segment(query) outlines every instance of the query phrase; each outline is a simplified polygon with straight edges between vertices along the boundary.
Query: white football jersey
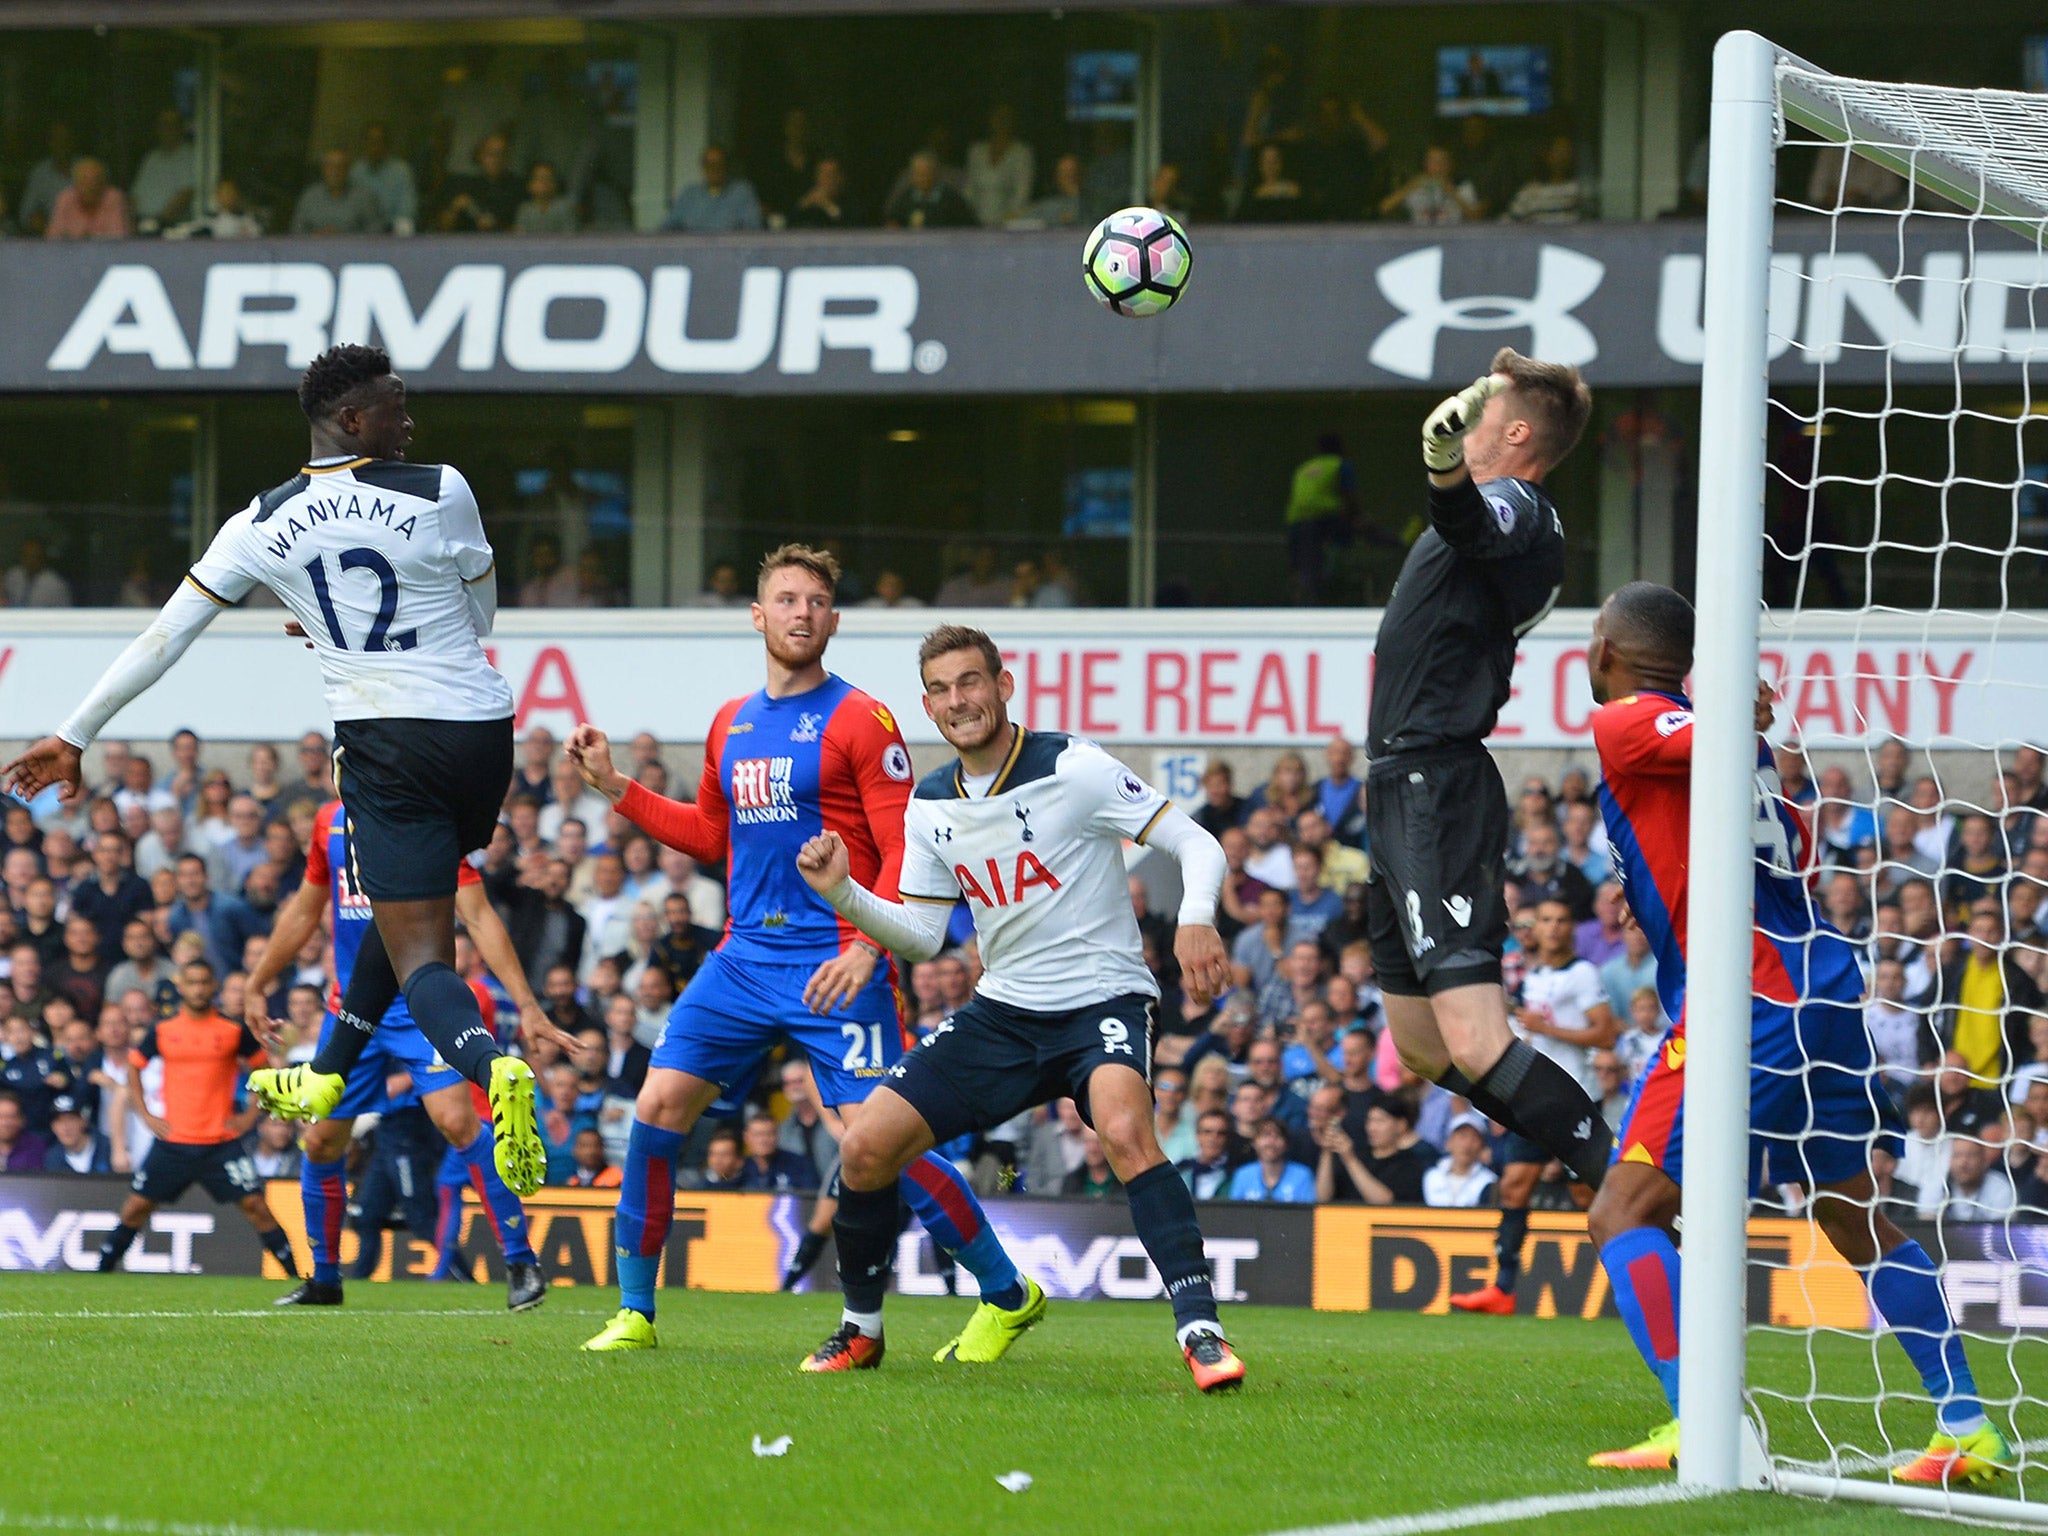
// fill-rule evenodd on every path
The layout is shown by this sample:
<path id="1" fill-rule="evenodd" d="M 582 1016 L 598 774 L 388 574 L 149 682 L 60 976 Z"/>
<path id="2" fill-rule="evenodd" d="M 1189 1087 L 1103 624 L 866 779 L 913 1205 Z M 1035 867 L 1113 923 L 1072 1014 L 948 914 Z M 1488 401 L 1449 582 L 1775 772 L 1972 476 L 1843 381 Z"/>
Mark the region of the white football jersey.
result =
<path id="1" fill-rule="evenodd" d="M 1607 1006 L 1608 999 L 1597 969 L 1584 959 L 1577 959 L 1561 969 L 1535 965 L 1525 973 L 1522 989 L 1523 1006 L 1547 1014 L 1557 1025 L 1574 1030 L 1588 1028 L 1587 1012 L 1593 1005 Z M 1592 1050 L 1547 1036 L 1526 1037 L 1537 1052 L 1551 1058 L 1573 1076 L 1597 1100 L 1601 1094 L 1591 1067 Z"/>
<path id="2" fill-rule="evenodd" d="M 951 904 L 964 896 L 973 914 L 984 972 L 977 991 L 1006 1005 L 1037 1012 L 1069 1011 L 1132 992 L 1158 997 L 1159 987 L 1146 967 L 1122 852 L 1124 839 L 1142 839 L 1171 802 L 1094 743 L 1055 732 L 1028 732 L 1020 725 L 1011 755 L 983 798 L 971 798 L 957 761 L 920 782 L 907 810 L 900 890 L 904 899 Z"/>
<path id="3" fill-rule="evenodd" d="M 318 656 L 331 715 L 336 721 L 374 718 L 499 719 L 515 712 L 511 686 L 491 665 L 480 643 L 492 604 L 480 610 L 466 587 L 491 578 L 495 561 L 470 487 L 453 466 L 359 459 L 315 462 L 226 521 L 187 579 L 222 607 L 236 603 L 260 583 L 276 594 L 303 627 Z"/>

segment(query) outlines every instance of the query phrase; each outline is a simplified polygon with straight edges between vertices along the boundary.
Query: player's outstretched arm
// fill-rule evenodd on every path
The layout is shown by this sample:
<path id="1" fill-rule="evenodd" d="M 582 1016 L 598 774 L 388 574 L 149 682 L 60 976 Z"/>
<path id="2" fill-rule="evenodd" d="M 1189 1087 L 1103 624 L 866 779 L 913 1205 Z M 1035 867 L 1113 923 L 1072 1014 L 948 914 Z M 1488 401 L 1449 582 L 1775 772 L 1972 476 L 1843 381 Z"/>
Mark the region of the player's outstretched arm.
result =
<path id="1" fill-rule="evenodd" d="M 799 871 L 814 891 L 865 935 L 901 958 L 913 963 L 937 956 L 944 942 L 950 908 L 937 902 L 892 902 L 877 896 L 852 878 L 845 845 L 836 833 L 826 832 L 807 841 L 796 857 Z"/>
<path id="2" fill-rule="evenodd" d="M 62 785 L 65 799 L 73 799 L 81 783 L 81 754 L 115 714 L 159 680 L 221 608 L 188 581 L 180 586 L 145 630 L 123 650 L 56 733 L 40 740 L 0 770 L 0 784 L 26 800 L 52 784 Z"/>
<path id="3" fill-rule="evenodd" d="M 725 860 L 728 842 L 726 804 L 718 772 L 716 751 L 708 749 L 697 802 L 694 806 L 653 793 L 615 769 L 607 734 L 588 723 L 578 726 L 565 745 L 565 753 L 583 779 L 633 823 L 661 843 L 688 854 L 700 863 L 716 864 Z"/>
<path id="4" fill-rule="evenodd" d="M 546 1038 L 566 1052 L 576 1047 L 575 1038 L 552 1023 L 533 992 L 508 931 L 490 902 L 482 882 L 459 884 L 456 895 L 456 911 L 485 965 L 513 999 L 519 1013 L 521 1037 L 529 1047 Z"/>
<path id="5" fill-rule="evenodd" d="M 264 1045 L 275 1048 L 280 1042 L 279 1030 L 268 1013 L 267 998 L 276 981 L 320 927 L 321 913 L 328 893 L 326 882 L 304 878 L 288 899 L 278 907 L 263 953 L 248 977 L 245 992 L 245 1023 Z"/>
<path id="6" fill-rule="evenodd" d="M 1200 1006 L 1231 988 L 1234 978 L 1228 952 L 1215 926 L 1215 911 L 1221 887 L 1228 870 L 1227 861 L 1218 841 L 1174 805 L 1165 807 L 1140 840 L 1171 855 L 1179 867 L 1184 891 L 1173 945 L 1184 988 Z"/>

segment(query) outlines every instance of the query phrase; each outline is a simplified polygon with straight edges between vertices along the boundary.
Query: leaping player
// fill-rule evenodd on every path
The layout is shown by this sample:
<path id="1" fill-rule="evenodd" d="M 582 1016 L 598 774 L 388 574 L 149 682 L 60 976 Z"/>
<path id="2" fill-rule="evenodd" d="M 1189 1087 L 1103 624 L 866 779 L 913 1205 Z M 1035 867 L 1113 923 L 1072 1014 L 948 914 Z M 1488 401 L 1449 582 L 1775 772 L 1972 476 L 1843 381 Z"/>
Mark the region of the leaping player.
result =
<path id="1" fill-rule="evenodd" d="M 530 1244 L 522 1206 L 496 1171 L 494 1130 L 479 1118 L 471 1085 L 439 1059 L 400 997 L 393 1001 L 352 1069 L 338 1104 L 303 1135 L 300 1186 L 313 1273 L 277 1305 L 340 1305 L 343 1300 L 339 1246 L 345 1200 L 345 1158 L 355 1117 L 384 1106 L 386 1078 L 394 1071 L 407 1072 L 423 1106 L 478 1191 L 505 1253 L 509 1310 L 523 1311 L 545 1300 L 546 1283 Z M 336 977 L 330 988 L 321 1044 L 340 1026 L 342 1000 L 371 920 L 370 903 L 361 890 L 345 808 L 336 800 L 322 807 L 315 820 L 303 881 L 276 914 L 272 932 L 246 987 L 248 1024 L 261 1039 L 274 1036 L 265 1001 L 270 987 L 319 928 L 322 905 L 330 906 Z M 512 992 L 528 1034 L 567 1038 L 548 1021 L 524 976 L 508 933 L 487 900 L 477 871 L 465 860 L 457 871 L 456 908 L 479 951 Z M 298 1106 L 291 1097 L 259 1093 L 273 1112 L 296 1119 Z"/>
<path id="2" fill-rule="evenodd" d="M 1771 714 L 1768 689 L 1760 690 L 1751 1067 L 1751 1180 L 1811 1185 L 1815 1220 L 1844 1259 L 1864 1274 L 1873 1307 L 1909 1357 L 1937 1408 L 1937 1429 L 1925 1453 L 1891 1473 L 1900 1482 L 1958 1487 L 1990 1482 L 2014 1467 L 2014 1452 L 1984 1412 L 1933 1262 L 1876 1205 L 1868 1152 L 1888 1142 L 1897 1150 L 1896 1118 L 1877 1084 L 1873 1048 L 1860 1011 L 1865 987 L 1854 949 L 1816 910 L 1805 877 L 1811 830 L 1779 794 L 1770 749 L 1760 740 Z M 1680 1260 L 1674 1237 L 1683 1174 L 1689 809 L 1693 716 L 1682 686 L 1693 662 L 1694 612 L 1671 588 L 1637 581 L 1615 591 L 1597 616 L 1588 656 L 1603 814 L 1632 911 L 1650 940 L 1665 1012 L 1674 1022 L 1636 1088 L 1589 1222 L 1623 1319 L 1675 1415 L 1636 1447 L 1592 1456 L 1592 1466 L 1668 1470 L 1677 1459 Z"/>
<path id="3" fill-rule="evenodd" d="M 566 749 L 586 780 L 652 837 L 709 865 L 729 860 L 727 933 L 676 1003 L 638 1096 L 615 1221 L 622 1309 L 584 1348 L 599 1351 L 655 1347 L 656 1277 L 673 1215 L 673 1171 L 687 1133 L 722 1092 L 745 1084 L 777 1037 L 787 1033 L 810 1057 L 822 1103 L 845 1115 L 869 1096 L 903 1054 L 904 1032 L 891 967 L 877 948 L 810 891 L 796 870 L 796 852 L 813 836 L 830 831 L 850 847 L 864 878 L 893 894 L 903 856 L 904 812 L 911 791 L 911 760 L 890 710 L 825 669 L 822 658 L 839 621 L 834 602 L 839 570 L 833 556 L 790 543 L 763 559 L 751 619 L 765 641 L 768 685 L 721 707 L 708 733 L 704 771 L 694 806 L 657 796 L 615 769 L 606 735 L 588 724 L 573 732 Z M 906 1161 L 900 1191 L 937 1243 L 977 1279 L 982 1299 L 963 1332 L 939 1351 L 940 1360 L 994 1362 L 1046 1311 L 1043 1290 L 1014 1267 L 969 1186 L 949 1161 L 930 1155 Z M 874 1368 L 884 1354 L 879 1302 L 855 1306 L 850 1293 L 842 1325 L 801 1364 L 808 1373 Z M 895 1221 L 898 1170 L 891 1170 L 887 1200 Z"/>
<path id="4" fill-rule="evenodd" d="M 1121 848 L 1126 837 L 1163 850 L 1179 864 L 1185 889 L 1174 949 L 1189 993 L 1201 1003 L 1229 985 L 1230 967 L 1213 916 L 1227 862 L 1217 841 L 1093 742 L 1016 726 L 1006 713 L 1015 686 L 994 642 L 980 630 L 946 624 L 927 635 L 918 652 L 925 709 L 960 758 L 919 783 L 905 823 L 901 903 L 856 877 L 843 839 L 830 828 L 805 844 L 797 863 L 810 887 L 865 934 L 908 962 L 931 958 L 943 945 L 950 911 L 964 896 L 973 914 L 986 970 L 972 999 L 898 1063 L 850 1122 L 841 1144 L 841 1195 L 833 1227 L 849 1312 L 880 1314 L 894 1247 L 897 1175 L 940 1142 L 997 1125 L 1029 1108 L 1069 1094 L 1099 1136 L 1111 1166 L 1126 1188 L 1136 1232 L 1164 1283 L 1186 1363 L 1204 1393 L 1237 1387 L 1246 1371 L 1223 1336 L 1191 1193 L 1157 1143 L 1149 1078 L 1157 984 L 1145 965 Z"/>

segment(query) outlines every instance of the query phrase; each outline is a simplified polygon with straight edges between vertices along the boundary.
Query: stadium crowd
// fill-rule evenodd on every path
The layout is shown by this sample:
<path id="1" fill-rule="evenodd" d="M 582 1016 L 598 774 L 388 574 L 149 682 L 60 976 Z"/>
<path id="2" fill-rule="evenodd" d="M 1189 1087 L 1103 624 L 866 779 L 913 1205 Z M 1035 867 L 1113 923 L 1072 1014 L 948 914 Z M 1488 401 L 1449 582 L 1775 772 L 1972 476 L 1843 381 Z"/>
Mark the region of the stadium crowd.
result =
<path id="1" fill-rule="evenodd" d="M 1478 1206 L 1494 1201 L 1497 1128 L 1402 1066 L 1385 1023 L 1363 921 L 1370 851 L 1354 748 L 1330 740 L 1316 775 L 1299 752 L 1280 753 L 1265 781 L 1241 793 L 1229 762 L 1209 764 L 1194 817 L 1221 839 L 1230 866 L 1218 919 L 1237 973 L 1235 989 L 1206 1007 L 1180 992 L 1172 961 L 1173 920 L 1130 883 L 1147 962 L 1162 986 L 1155 1073 L 1159 1138 L 1200 1199 Z M 202 742 L 185 730 L 164 755 L 107 741 L 77 805 L 5 802 L 0 838 L 0 1169 L 122 1173 L 139 1164 L 153 1129 L 124 1099 L 132 1045 L 177 1004 L 176 966 L 200 956 L 221 976 L 218 1009 L 234 1019 L 280 900 L 299 884 L 316 811 L 333 795 L 327 740 L 309 732 L 285 773 L 279 748 L 254 745 L 240 777 L 202 765 Z M 1882 1197 L 1925 1218 L 1985 1219 L 2048 1206 L 2048 788 L 2040 749 L 2012 751 L 1992 785 L 1945 785 L 1903 742 L 1886 741 L 1866 759 L 1873 779 L 1860 785 L 1840 763 L 1813 773 L 1796 747 L 1777 753 L 1783 793 L 1814 816 L 1818 891 L 1831 922 L 1863 948 L 1871 985 L 1865 1012 L 1887 1092 L 1909 1127 L 1903 1159 L 1877 1158 Z M 613 1184 L 652 1044 L 725 923 L 720 872 L 653 843 L 584 785 L 546 729 L 527 734 L 502 819 L 482 864 L 486 888 L 550 1017 L 580 1042 L 572 1053 L 537 1046 L 550 1183 Z M 1613 1122 L 1665 1029 L 1653 960 L 1614 880 L 1587 770 L 1519 784 L 1507 887 L 1514 934 L 1506 965 L 1520 1030 L 1581 1076 Z M 839 1122 L 819 1101 L 805 1064 L 773 1063 L 732 1115 L 708 1115 L 691 1138 L 678 1176 L 704 1189 L 813 1190 L 830 1174 Z M 981 1190 L 1108 1197 L 1118 1185 L 1070 1100 L 948 1148 Z M 1519 1005 L 1522 976 L 1536 963 L 1594 966 L 1612 1018 L 1611 1041 L 1595 1049 L 1556 1039 L 1554 1019 Z M 316 937 L 270 1001 L 287 1062 L 311 1057 L 324 1013 L 332 951 Z M 968 998 L 980 973 L 970 924 L 960 922 L 959 943 L 905 977 L 910 1028 L 928 1033 Z M 297 1171 L 295 1133 L 244 1109 L 251 1156 L 268 1177 Z M 645 732 L 631 741 L 628 772 L 658 793 L 672 788 L 663 745 Z M 505 1028 L 517 1011 L 466 943 L 460 968 L 495 996 Z M 1572 953 L 1537 952 L 1537 921 L 1555 903 Z M 1551 1169 L 1537 1204 L 1569 1205 L 1561 1169 Z"/>

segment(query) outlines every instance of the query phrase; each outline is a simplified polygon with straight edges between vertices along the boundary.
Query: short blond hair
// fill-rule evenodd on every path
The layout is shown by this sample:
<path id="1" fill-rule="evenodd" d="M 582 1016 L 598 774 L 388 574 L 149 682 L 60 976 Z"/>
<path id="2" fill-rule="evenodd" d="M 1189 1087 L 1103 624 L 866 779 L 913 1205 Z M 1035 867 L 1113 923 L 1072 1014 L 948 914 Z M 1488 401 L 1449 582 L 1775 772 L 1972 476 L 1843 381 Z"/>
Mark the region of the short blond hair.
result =
<path id="1" fill-rule="evenodd" d="M 802 569 L 817 578 L 835 596 L 842 573 L 838 560 L 828 551 L 817 549 L 799 542 L 787 542 L 766 553 L 761 562 L 757 579 L 757 595 L 765 589 L 768 578 L 778 571 L 791 568 Z"/>
<path id="2" fill-rule="evenodd" d="M 1592 411 L 1592 393 L 1576 367 L 1530 359 L 1505 346 L 1494 355 L 1489 372 L 1510 378 L 1517 401 L 1536 434 L 1538 451 L 1547 468 L 1556 466 L 1570 453 L 1582 436 Z"/>

